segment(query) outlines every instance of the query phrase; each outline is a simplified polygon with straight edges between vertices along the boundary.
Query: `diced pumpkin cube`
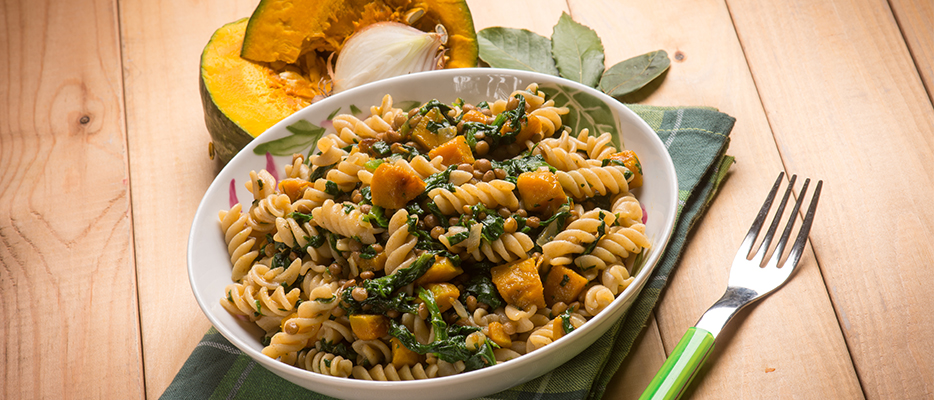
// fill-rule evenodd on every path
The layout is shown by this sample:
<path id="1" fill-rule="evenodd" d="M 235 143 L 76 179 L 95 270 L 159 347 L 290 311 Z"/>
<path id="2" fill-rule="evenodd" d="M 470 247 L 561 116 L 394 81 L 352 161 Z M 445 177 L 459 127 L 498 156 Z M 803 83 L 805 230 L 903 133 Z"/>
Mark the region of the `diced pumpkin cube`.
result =
<path id="1" fill-rule="evenodd" d="M 444 282 L 442 283 L 430 283 L 423 285 L 424 288 L 431 291 L 441 312 L 445 312 L 452 307 L 454 300 L 459 299 L 460 293 L 455 285 Z"/>
<path id="2" fill-rule="evenodd" d="M 490 118 L 477 109 L 473 109 L 463 114 L 461 120 L 467 122 L 474 122 L 486 124 Z"/>
<path id="3" fill-rule="evenodd" d="M 509 348 L 512 344 L 511 340 L 510 335 L 506 334 L 505 329 L 503 324 L 499 322 L 493 321 L 488 324 L 487 328 L 488 336 L 492 341 L 498 345 L 503 348 Z"/>
<path id="4" fill-rule="evenodd" d="M 441 123 L 446 120 L 444 116 L 438 108 L 433 108 L 421 117 L 416 125 L 412 130 L 411 135 L 414 140 L 429 150 L 437 147 L 453 139 L 457 132 L 456 127 L 448 126 L 437 129 L 434 132 L 428 128 L 429 122 Z"/>
<path id="5" fill-rule="evenodd" d="M 390 340 L 392 355 L 392 363 L 394 367 L 401 368 L 404 366 L 412 366 L 420 362 L 421 358 L 421 355 L 405 347 L 399 339 L 393 336 Z"/>
<path id="6" fill-rule="evenodd" d="M 526 123 L 523 124 L 520 131 L 515 138 L 518 143 L 525 143 L 525 141 L 530 139 L 536 134 L 542 132 L 542 127 L 541 122 L 539 118 L 529 118 Z"/>
<path id="7" fill-rule="evenodd" d="M 546 305 L 543 294 L 543 285 L 534 259 L 530 258 L 491 268 L 492 280 L 501 296 L 506 302 L 522 309 L 526 309 L 533 305 L 543 309 Z"/>
<path id="8" fill-rule="evenodd" d="M 280 181 L 278 186 L 281 193 L 288 195 L 291 201 L 294 202 L 303 196 L 305 189 L 312 186 L 312 182 L 306 180 L 294 178 L 288 178 Z"/>
<path id="9" fill-rule="evenodd" d="M 621 161 L 627 169 L 628 169 L 634 174 L 633 178 L 629 181 L 629 188 L 637 188 L 642 186 L 643 182 L 643 173 L 641 164 L 636 153 L 631 150 L 624 150 L 624 151 L 610 155 L 608 159 Z"/>
<path id="10" fill-rule="evenodd" d="M 385 252 L 381 252 L 369 259 L 361 257 L 358 252 L 353 252 L 351 256 L 357 268 L 361 271 L 380 271 L 384 270 L 386 259 L 387 261 L 387 256 Z"/>
<path id="11" fill-rule="evenodd" d="M 361 340 L 372 340 L 380 338 L 388 334 L 390 325 L 389 321 L 386 317 L 381 315 L 361 314 L 356 314 L 349 317 L 351 328 L 354 334 Z"/>
<path id="12" fill-rule="evenodd" d="M 433 159 L 438 156 L 442 157 L 444 166 L 465 163 L 473 164 L 475 159 L 469 145 L 464 136 L 456 136 L 455 138 L 433 149 L 429 153 L 429 157 Z"/>
<path id="13" fill-rule="evenodd" d="M 524 172 L 517 178 L 517 187 L 526 209 L 533 212 L 543 213 L 546 215 L 551 215 L 567 201 L 566 193 L 555 175 L 549 171 L 543 170 L 538 171 Z"/>
<path id="14" fill-rule="evenodd" d="M 544 295 L 546 303 L 551 306 L 558 302 L 569 304 L 576 300 L 588 282 L 587 278 L 583 277 L 572 269 L 562 266 L 553 266 L 548 274 L 544 284 Z"/>
<path id="15" fill-rule="evenodd" d="M 413 171 L 403 167 L 388 163 L 381 163 L 374 172 L 371 182 L 371 192 L 373 204 L 389 209 L 398 209 L 403 207 L 410 201 L 414 199 L 422 193 L 426 187 L 426 183 Z"/>
<path id="16" fill-rule="evenodd" d="M 447 257 L 436 256 L 435 261 L 424 274 L 415 281 L 415 285 L 423 286 L 430 283 L 446 282 L 463 273 L 463 269 L 454 265 Z"/>

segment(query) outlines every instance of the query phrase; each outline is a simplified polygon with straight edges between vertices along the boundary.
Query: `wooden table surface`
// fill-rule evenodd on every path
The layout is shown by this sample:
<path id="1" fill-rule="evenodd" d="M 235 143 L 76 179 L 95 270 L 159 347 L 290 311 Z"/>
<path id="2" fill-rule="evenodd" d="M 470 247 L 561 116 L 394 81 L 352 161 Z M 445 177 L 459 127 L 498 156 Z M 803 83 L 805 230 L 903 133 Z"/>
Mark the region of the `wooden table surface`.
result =
<path id="1" fill-rule="evenodd" d="M 673 61 L 669 72 L 653 92 L 627 100 L 648 105 L 711 105 L 737 118 L 729 151 L 737 160 L 716 199 L 688 241 L 684 255 L 649 322 L 604 398 L 636 399 L 685 330 L 723 293 L 731 259 L 767 188 L 779 171 L 825 180 L 822 199 L 800 269 L 785 287 L 740 315 L 724 333 L 688 395 L 696 399 L 752 398 L 911 399 L 934 398 L 934 149 L 934 4 L 929 0 L 809 0 L 517 1 L 469 0 L 476 27 L 503 26 L 529 29 L 547 36 L 563 11 L 601 36 L 608 65 L 655 49 L 665 49 Z M 195 209 L 220 166 L 209 158 L 198 84 L 199 54 L 213 31 L 225 23 L 251 15 L 257 0 L 8 0 L 0 3 L 0 316 L 0 398 L 158 398 L 210 325 L 192 296 L 186 271 L 187 236 Z"/>

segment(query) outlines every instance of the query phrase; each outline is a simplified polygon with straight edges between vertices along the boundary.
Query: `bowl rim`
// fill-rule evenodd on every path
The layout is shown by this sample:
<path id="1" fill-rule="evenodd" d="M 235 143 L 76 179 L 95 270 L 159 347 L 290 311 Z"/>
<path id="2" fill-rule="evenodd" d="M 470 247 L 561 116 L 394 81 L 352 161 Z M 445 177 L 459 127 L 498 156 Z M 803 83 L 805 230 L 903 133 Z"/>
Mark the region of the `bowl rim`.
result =
<path id="1" fill-rule="evenodd" d="M 630 302 L 619 318 L 623 318 L 657 266 L 674 232 L 677 206 L 677 176 L 672 159 L 655 131 L 640 117 L 622 103 L 598 90 L 564 78 L 528 71 L 491 68 L 458 68 L 415 73 L 387 79 L 359 86 L 321 100 L 290 115 L 267 130 L 249 143 L 218 172 L 199 203 L 189 231 L 187 258 L 187 269 L 191 290 L 202 312 L 218 332 L 242 352 L 277 375 L 287 379 L 285 375 L 348 390 L 354 387 L 384 390 L 390 387 L 401 390 L 423 390 L 440 389 L 453 382 L 465 380 L 480 382 L 520 363 L 524 365 L 549 357 L 560 348 L 550 346 L 522 356 L 517 360 L 451 376 L 412 381 L 383 382 L 333 377 L 305 370 L 268 357 L 257 351 L 243 339 L 227 329 L 226 325 L 208 310 L 216 299 L 203 296 L 198 292 L 193 255 L 198 249 L 197 225 L 204 213 L 215 213 L 221 210 L 207 209 L 208 194 L 223 189 L 226 184 L 220 177 L 243 159 L 262 156 L 254 155 L 252 150 L 264 141 L 260 139 L 274 135 L 299 120 L 305 115 L 319 109 L 327 110 L 349 98 L 378 87 L 387 87 L 383 92 L 391 94 L 392 86 L 416 83 L 423 79 L 437 77 L 454 77 L 458 75 L 494 75 L 517 76 L 524 81 L 542 83 L 556 83 L 584 91 L 610 105 L 611 110 L 622 118 L 623 113 L 646 133 L 650 133 L 648 140 L 661 148 L 662 162 L 672 178 L 669 189 L 674 195 L 672 210 L 664 216 L 663 231 L 656 234 L 651 253 L 646 258 L 645 263 L 631 284 L 613 300 L 608 309 L 622 307 L 621 303 Z M 585 326 L 566 335 L 565 343 L 573 342 L 577 338 L 593 332 L 587 327 L 595 327 L 609 318 L 612 312 L 602 312 L 587 321 Z M 514 387 L 535 377 L 513 383 Z M 573 357 L 580 353 L 574 352 Z"/>

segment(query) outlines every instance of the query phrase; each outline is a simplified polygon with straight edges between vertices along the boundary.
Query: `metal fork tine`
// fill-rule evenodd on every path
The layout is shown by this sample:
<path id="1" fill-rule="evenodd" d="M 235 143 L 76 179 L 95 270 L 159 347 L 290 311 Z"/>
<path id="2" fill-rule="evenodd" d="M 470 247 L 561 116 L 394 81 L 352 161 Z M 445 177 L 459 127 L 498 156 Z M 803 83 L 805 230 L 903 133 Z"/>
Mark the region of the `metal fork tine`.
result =
<path id="1" fill-rule="evenodd" d="M 757 264 L 755 265 L 760 265 L 764 259 L 778 226 L 789 198 L 793 190 L 797 175 L 792 175 L 787 188 L 780 203 L 779 204 L 771 223 L 755 255 L 751 260 Z"/>
<path id="2" fill-rule="evenodd" d="M 793 269 L 797 264 L 802 254 L 815 214 L 822 187 L 822 179 L 817 184 L 800 230 L 798 235 L 786 261 L 782 267 Z M 803 190 L 800 198 L 803 198 Z"/>
<path id="3" fill-rule="evenodd" d="M 792 230 L 797 218 L 798 213 L 802 204 L 809 185 L 810 179 L 806 179 L 799 194 L 798 198 L 789 217 L 781 237 L 774 251 L 773 255 L 770 259 L 767 266 L 770 267 L 777 267 L 779 261 L 786 246 Z M 781 215 L 775 217 L 777 218 Z"/>
<path id="4" fill-rule="evenodd" d="M 777 192 L 785 172 L 780 172 L 773 186 L 750 228 L 737 253 L 735 260 L 745 260 L 750 254 L 753 245 L 765 220 L 769 210 Z"/>

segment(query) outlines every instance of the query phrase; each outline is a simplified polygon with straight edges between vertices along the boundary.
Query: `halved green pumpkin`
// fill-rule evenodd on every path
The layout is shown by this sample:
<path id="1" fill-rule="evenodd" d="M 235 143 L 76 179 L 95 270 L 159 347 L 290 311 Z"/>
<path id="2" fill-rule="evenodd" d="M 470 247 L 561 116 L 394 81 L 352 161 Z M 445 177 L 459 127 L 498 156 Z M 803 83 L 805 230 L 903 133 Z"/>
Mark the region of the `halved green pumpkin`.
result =
<path id="1" fill-rule="evenodd" d="M 246 18 L 223 26 L 214 33 L 204 50 L 201 59 L 200 89 L 207 127 L 212 139 L 215 154 L 225 163 L 254 138 L 284 118 L 310 104 L 313 97 L 318 94 L 310 82 L 290 81 L 264 63 L 256 63 L 243 59 L 239 55 L 247 22 Z M 285 77 L 292 76 L 286 72 Z"/>

